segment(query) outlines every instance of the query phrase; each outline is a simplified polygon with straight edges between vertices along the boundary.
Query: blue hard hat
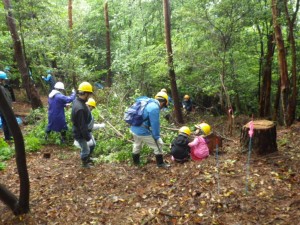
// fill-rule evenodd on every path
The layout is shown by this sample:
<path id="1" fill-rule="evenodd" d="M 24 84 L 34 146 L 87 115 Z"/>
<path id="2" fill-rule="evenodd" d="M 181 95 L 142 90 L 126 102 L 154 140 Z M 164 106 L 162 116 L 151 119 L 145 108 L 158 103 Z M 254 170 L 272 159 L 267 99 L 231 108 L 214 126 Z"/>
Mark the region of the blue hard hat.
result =
<path id="1" fill-rule="evenodd" d="M 6 80 L 7 78 L 8 80 L 7 75 L 5 72 L 1 71 L 0 72 L 0 79 Z"/>
<path id="2" fill-rule="evenodd" d="M 46 71 L 49 75 L 52 71 L 50 69 Z"/>

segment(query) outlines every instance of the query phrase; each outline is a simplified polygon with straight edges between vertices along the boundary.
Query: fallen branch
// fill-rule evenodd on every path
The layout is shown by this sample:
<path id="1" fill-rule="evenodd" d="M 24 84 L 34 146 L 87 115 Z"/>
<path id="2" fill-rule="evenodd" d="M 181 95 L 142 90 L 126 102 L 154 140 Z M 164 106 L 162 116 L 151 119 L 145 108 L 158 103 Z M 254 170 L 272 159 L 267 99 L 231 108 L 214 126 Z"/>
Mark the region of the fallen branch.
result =
<path id="1" fill-rule="evenodd" d="M 174 128 L 166 127 L 161 126 L 161 128 L 174 131 L 178 131 L 179 129 L 178 128 Z"/>
<path id="2" fill-rule="evenodd" d="M 238 143 L 238 141 L 233 139 L 228 138 L 219 134 L 220 133 L 215 132 L 217 135 L 218 136 L 225 140 L 231 141 L 235 143 Z"/>
<path id="3" fill-rule="evenodd" d="M 113 129 L 116 133 L 117 134 L 128 141 L 128 142 L 133 143 L 133 141 L 131 140 L 127 140 L 123 134 L 113 126 L 110 122 L 105 119 L 104 118 L 103 116 L 99 115 L 112 129 L 113 127 Z"/>

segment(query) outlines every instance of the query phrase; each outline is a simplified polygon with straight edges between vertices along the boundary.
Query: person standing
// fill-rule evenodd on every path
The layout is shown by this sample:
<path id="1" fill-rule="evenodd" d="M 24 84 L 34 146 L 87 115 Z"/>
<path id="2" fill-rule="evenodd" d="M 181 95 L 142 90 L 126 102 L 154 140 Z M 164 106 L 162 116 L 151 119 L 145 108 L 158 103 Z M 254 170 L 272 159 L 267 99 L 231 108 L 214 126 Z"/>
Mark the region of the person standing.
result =
<path id="1" fill-rule="evenodd" d="M 74 140 L 78 142 L 81 149 L 80 156 L 82 163 L 83 168 L 90 168 L 90 148 L 88 144 L 92 137 L 91 133 L 89 130 L 89 125 L 92 120 L 92 116 L 88 107 L 86 103 L 92 94 L 93 92 L 93 88 L 91 84 L 87 82 L 82 82 L 78 88 L 78 95 L 73 102 L 72 107 L 71 119 L 73 124 L 73 128 L 72 128 Z"/>
<path id="2" fill-rule="evenodd" d="M 91 134 L 91 139 L 87 143 L 90 149 L 90 153 L 88 159 L 89 157 L 89 163 L 93 163 L 92 157 L 94 150 L 96 146 L 96 142 L 94 136 L 92 135 L 92 131 L 94 130 L 98 130 L 98 129 L 106 127 L 104 123 L 98 124 L 94 122 L 94 118 L 92 114 L 91 115 L 91 120 L 89 123 L 88 127 L 89 131 Z M 96 102 L 93 98 L 89 98 L 87 102 L 86 103 L 90 111 L 91 114 L 92 110 L 96 108 Z M 79 144 L 75 139 L 74 144 L 76 147 L 81 149 L 80 145 Z"/>
<path id="3" fill-rule="evenodd" d="M 151 148 L 153 149 L 156 158 L 157 166 L 159 167 L 166 168 L 171 165 L 165 163 L 163 159 L 162 146 L 163 148 L 164 143 L 160 136 L 160 110 L 168 105 L 168 95 L 164 92 L 158 92 L 155 97 L 155 99 L 152 99 L 146 106 L 143 111 L 143 124 L 140 126 L 131 126 L 130 129 L 134 139 L 133 150 L 132 154 L 133 162 L 136 166 L 140 164 L 140 153 L 143 143 L 147 144 Z"/>
<path id="4" fill-rule="evenodd" d="M 5 81 L 8 79 L 6 73 L 2 71 L 0 71 L 0 90 L 4 95 L 6 99 L 10 106 L 11 106 L 12 102 L 11 96 L 8 89 L 6 88 L 5 87 Z M 2 128 L 4 133 L 4 137 L 5 141 L 9 141 L 12 140 L 11 132 L 10 131 L 7 125 L 7 123 L 5 119 L 0 110 L 0 116 L 2 123 Z"/>
<path id="5" fill-rule="evenodd" d="M 42 79 L 49 85 L 49 92 L 51 92 L 54 88 L 54 86 L 56 82 L 54 77 L 51 73 L 51 70 L 47 70 L 47 77 L 43 76 L 42 75 Z"/>
<path id="6" fill-rule="evenodd" d="M 65 107 L 74 100 L 76 96 L 76 92 L 73 90 L 72 94 L 69 96 L 65 96 L 62 92 L 65 90 L 64 85 L 62 82 L 57 82 L 54 86 L 54 88 L 50 93 L 48 97 L 48 124 L 46 129 L 46 133 L 45 140 L 47 140 L 49 135 L 51 131 L 60 132 L 61 136 L 61 143 L 64 143 L 66 139 L 66 132 L 68 128 L 67 125 L 65 115 Z"/>

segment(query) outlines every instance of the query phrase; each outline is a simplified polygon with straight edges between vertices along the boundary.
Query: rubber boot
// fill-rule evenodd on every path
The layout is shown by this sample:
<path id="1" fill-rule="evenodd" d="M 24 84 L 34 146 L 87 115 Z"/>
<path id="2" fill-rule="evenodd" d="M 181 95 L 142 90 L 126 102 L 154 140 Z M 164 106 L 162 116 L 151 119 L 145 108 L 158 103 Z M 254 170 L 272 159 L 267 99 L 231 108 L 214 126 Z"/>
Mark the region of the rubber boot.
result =
<path id="1" fill-rule="evenodd" d="M 133 162 L 134 165 L 139 166 L 140 164 L 140 154 L 132 154 Z"/>
<path id="2" fill-rule="evenodd" d="M 62 131 L 60 132 L 61 134 L 61 144 L 65 144 L 66 142 L 66 131 Z"/>
<path id="3" fill-rule="evenodd" d="M 85 168 L 91 168 L 91 166 L 89 162 L 89 158 L 87 157 L 83 159 L 82 160 L 82 167 Z"/>
<path id="4" fill-rule="evenodd" d="M 163 168 L 167 168 L 171 166 L 170 165 L 164 162 L 163 159 L 163 155 L 155 155 L 157 164 L 157 167 Z"/>

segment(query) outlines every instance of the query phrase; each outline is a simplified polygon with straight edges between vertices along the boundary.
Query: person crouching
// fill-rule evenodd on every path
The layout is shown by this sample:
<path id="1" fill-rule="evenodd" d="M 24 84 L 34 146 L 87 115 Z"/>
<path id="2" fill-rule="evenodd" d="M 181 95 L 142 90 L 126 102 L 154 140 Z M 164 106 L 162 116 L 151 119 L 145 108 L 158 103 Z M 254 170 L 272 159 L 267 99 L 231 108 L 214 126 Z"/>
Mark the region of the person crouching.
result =
<path id="1" fill-rule="evenodd" d="M 188 126 L 184 126 L 179 129 L 179 133 L 177 137 L 172 141 L 171 146 L 171 151 L 172 159 L 177 162 L 183 163 L 189 160 L 190 158 L 190 148 L 188 144 L 189 142 L 189 137 L 191 133 L 191 131 Z"/>

